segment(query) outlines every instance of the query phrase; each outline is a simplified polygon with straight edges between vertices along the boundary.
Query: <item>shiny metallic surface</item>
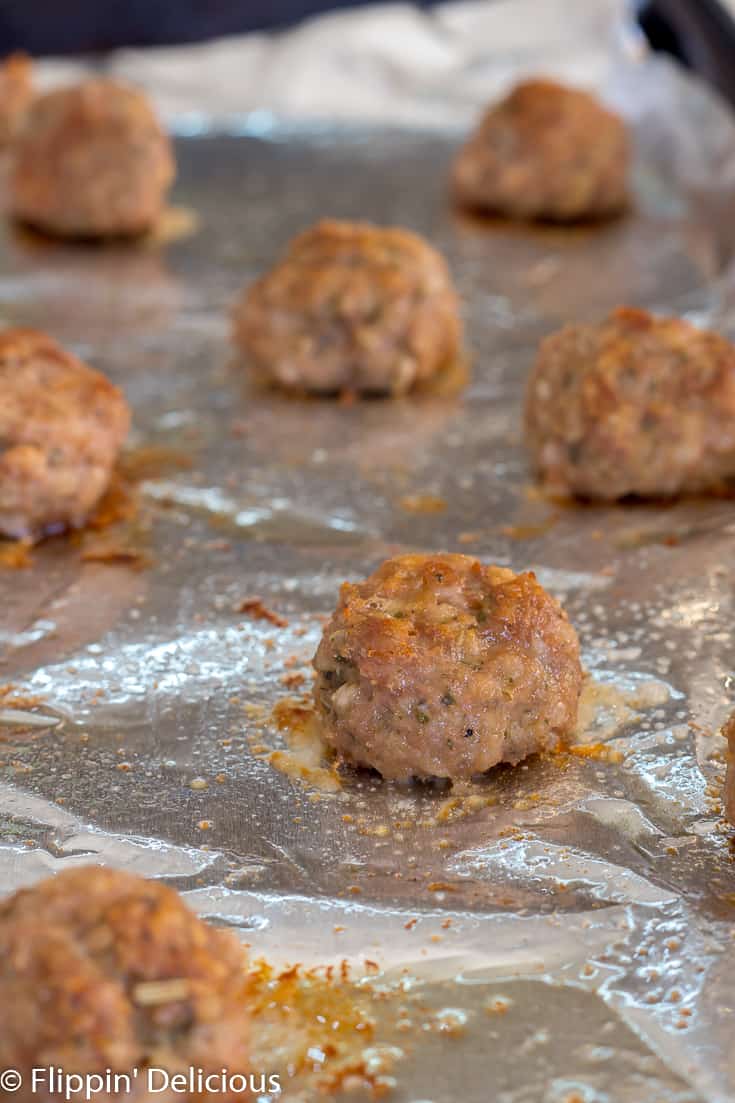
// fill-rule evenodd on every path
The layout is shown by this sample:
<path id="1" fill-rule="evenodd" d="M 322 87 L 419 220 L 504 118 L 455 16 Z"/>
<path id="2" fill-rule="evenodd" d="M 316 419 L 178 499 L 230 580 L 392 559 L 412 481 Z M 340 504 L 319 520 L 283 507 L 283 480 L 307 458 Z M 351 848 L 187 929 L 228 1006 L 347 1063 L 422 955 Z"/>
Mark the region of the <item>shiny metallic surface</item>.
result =
<path id="1" fill-rule="evenodd" d="M 133 452 L 151 447 L 189 461 L 154 464 L 141 485 L 140 516 L 98 537 L 123 540 L 146 556 L 147 566 L 83 561 L 84 540 L 53 538 L 32 553 L 32 567 L 0 571 L 0 681 L 13 684 L 33 725 L 0 702 L 0 870 L 4 892 L 77 861 L 102 861 L 173 881 L 203 914 L 240 928 L 256 952 L 282 961 L 376 961 L 390 981 L 407 968 L 428 1006 L 466 1011 L 467 1028 L 445 1044 L 419 1036 L 400 1065 L 393 1098 L 404 1102 L 723 1101 L 733 1098 L 735 871 L 719 801 L 725 743 L 715 734 L 732 704 L 735 505 L 727 500 L 577 509 L 543 501 L 532 490 L 519 431 L 522 389 L 538 338 L 571 318 L 594 318 L 621 302 L 676 312 L 735 333 L 729 306 L 726 212 L 735 195 L 724 166 L 735 144 L 720 110 L 685 84 L 661 82 L 639 126 L 635 210 L 614 224 L 570 230 L 472 222 L 449 208 L 445 173 L 460 135 L 271 125 L 180 140 L 176 202 L 197 213 L 198 230 L 171 242 L 94 248 L 40 242 L 8 228 L 0 250 L 0 294 L 5 322 L 45 328 L 124 388 L 134 410 Z M 589 749 L 499 769 L 461 795 L 439 788 L 400 788 L 345 773 L 337 792 L 274 768 L 263 749 L 283 744 L 269 711 L 282 697 L 309 690 L 308 664 L 342 579 L 362 577 L 390 553 L 412 549 L 464 551 L 519 570 L 530 566 L 565 605 L 580 633 L 589 680 L 580 739 Z M 227 311 L 242 286 L 273 261 L 291 235 L 322 215 L 402 224 L 425 234 L 446 253 L 464 302 L 473 376 L 464 393 L 349 404 L 288 399 L 252 387 L 230 351 Z M 285 628 L 234 610 L 254 595 L 289 622 Z M 502 996 L 505 1014 L 487 1011 Z"/>

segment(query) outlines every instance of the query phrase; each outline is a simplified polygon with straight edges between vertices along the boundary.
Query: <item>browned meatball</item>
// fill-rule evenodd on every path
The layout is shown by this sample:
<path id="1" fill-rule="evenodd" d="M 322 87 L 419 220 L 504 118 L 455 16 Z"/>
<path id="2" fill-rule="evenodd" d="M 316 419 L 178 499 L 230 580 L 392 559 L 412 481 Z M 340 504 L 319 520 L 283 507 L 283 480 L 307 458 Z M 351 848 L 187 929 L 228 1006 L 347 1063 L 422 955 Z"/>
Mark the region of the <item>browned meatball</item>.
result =
<path id="1" fill-rule="evenodd" d="M 588 93 L 539 78 L 518 84 L 505 99 L 489 108 L 477 128 L 456 158 L 453 169 L 453 190 L 459 203 L 470 208 L 503 214 L 518 218 L 565 222 L 611 217 L 624 209 L 628 201 L 629 141 L 625 123 Z"/>
<path id="2" fill-rule="evenodd" d="M 32 80 L 32 63 L 25 54 L 17 53 L 9 56 L 0 66 L 0 147 L 5 147 L 8 143 L 21 129 L 33 95 Z"/>
<path id="3" fill-rule="evenodd" d="M 259 376 L 292 390 L 327 393 L 344 391 L 398 395 L 432 379 L 455 364 L 461 355 L 461 325 L 457 298 L 444 259 L 422 238 L 404 229 L 382 228 L 365 223 L 323 221 L 294 239 L 280 263 L 249 288 L 234 312 L 235 335 Z"/>
<path id="4" fill-rule="evenodd" d="M 0 533 L 15 538 L 37 538 L 50 531 L 81 525 L 106 489 L 112 468 L 129 428 L 129 411 L 122 393 L 98 372 L 87 366 L 46 335 L 32 330 L 12 329 L 0 334 Z"/>
<path id="5" fill-rule="evenodd" d="M 552 492 L 610 501 L 628 496 L 663 497 L 715 489 L 735 476 L 735 348 L 721 336 L 701 330 L 677 318 L 655 318 L 645 311 L 622 308 L 597 325 L 570 325 L 543 341 L 527 389 L 525 416 L 527 444 L 539 476 Z"/>
<path id="6" fill-rule="evenodd" d="M 728 739 L 728 761 L 724 792 L 724 801 L 725 815 L 731 824 L 735 825 L 735 714 L 734 712 L 722 729 L 722 734 Z"/>
<path id="7" fill-rule="evenodd" d="M 14 144 L 10 186 L 10 209 L 16 217 L 54 235 L 86 237 L 131 236 L 147 231 L 157 220 L 176 170 L 170 141 L 161 128 L 146 97 L 134 88 L 105 79 L 94 79 L 40 96 L 33 104 L 20 137 Z"/>
<path id="8" fill-rule="evenodd" d="M 13 1097 L 24 1103 L 44 1103 L 54 1097 L 42 1085 L 32 1094 L 30 1069 L 54 1066 L 68 1074 L 123 1073 L 150 1065 L 175 1073 L 194 1067 L 215 1074 L 223 1068 L 246 1075 L 249 1039 L 245 952 L 232 934 L 210 928 L 189 911 L 174 890 L 132 875 L 108 869 L 85 867 L 68 871 L 15 895 L 0 906 L 0 1069 L 12 1068 L 23 1074 L 23 1089 Z M 148 1094 L 145 1075 L 133 1081 L 133 1100 L 202 1099 L 199 1095 Z M 215 1098 L 226 1100 L 243 1097 L 224 1093 Z"/>
<path id="9" fill-rule="evenodd" d="M 582 680 L 578 639 L 562 608 L 539 584 L 532 572 L 517 575 L 505 568 L 486 566 L 471 557 L 457 554 L 413 555 L 388 560 L 362 584 L 343 584 L 337 610 L 325 628 L 315 659 L 315 697 L 327 740 L 348 763 L 376 768 L 385 778 L 468 778 L 504 761 L 514 764 L 533 752 L 554 748 L 575 726 Z"/>

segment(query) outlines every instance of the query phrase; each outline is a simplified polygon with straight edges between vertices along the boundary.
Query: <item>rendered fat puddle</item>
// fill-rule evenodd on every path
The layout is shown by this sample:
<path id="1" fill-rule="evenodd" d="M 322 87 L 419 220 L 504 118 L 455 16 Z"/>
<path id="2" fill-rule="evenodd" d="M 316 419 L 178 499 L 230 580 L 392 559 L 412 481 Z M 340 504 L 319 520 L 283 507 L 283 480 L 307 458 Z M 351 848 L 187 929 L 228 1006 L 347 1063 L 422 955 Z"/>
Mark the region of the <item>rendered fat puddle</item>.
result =
<path id="1" fill-rule="evenodd" d="M 254 753 L 264 755 L 272 766 L 291 777 L 326 792 L 334 792 L 341 787 L 338 773 L 321 733 L 320 722 L 310 697 L 305 696 L 298 698 L 284 697 L 275 705 L 269 717 L 267 709 L 255 707 L 250 717 L 255 730 L 249 737 Z M 580 699 L 578 724 L 575 736 L 562 752 L 616 762 L 623 761 L 623 752 L 605 747 L 648 710 L 662 706 L 671 699 L 671 688 L 664 683 L 654 679 L 627 682 L 620 684 L 587 676 Z M 469 801 L 469 812 L 482 806 L 483 795 L 473 784 L 455 782 L 451 789 L 456 796 Z M 270 746 L 269 731 L 273 724 L 285 742 L 284 748 Z"/>

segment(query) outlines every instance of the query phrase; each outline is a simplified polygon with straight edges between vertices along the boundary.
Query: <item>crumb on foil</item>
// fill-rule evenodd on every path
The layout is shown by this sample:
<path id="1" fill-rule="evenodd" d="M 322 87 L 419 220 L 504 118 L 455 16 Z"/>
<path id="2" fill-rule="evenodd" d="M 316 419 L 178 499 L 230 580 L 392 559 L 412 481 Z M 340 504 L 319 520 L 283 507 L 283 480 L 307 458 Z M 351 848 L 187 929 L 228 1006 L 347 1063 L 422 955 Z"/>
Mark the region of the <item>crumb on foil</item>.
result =
<path id="1" fill-rule="evenodd" d="M 289 623 L 287 619 L 267 607 L 260 597 L 253 596 L 245 598 L 235 605 L 233 611 L 237 613 L 244 614 L 256 620 L 264 620 L 277 627 L 286 628 Z"/>

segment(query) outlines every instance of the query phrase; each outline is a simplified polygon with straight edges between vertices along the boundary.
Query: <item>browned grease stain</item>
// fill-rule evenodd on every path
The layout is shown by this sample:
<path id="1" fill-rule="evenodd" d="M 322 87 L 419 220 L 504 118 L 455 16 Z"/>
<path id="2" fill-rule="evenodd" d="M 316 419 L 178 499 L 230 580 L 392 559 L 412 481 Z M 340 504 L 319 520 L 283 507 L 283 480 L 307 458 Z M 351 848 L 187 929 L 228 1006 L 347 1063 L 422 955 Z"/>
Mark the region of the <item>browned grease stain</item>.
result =
<path id="1" fill-rule="evenodd" d="M 66 539 L 71 545 L 78 547 L 81 561 L 126 566 L 139 570 L 152 564 L 152 559 L 146 550 L 147 528 L 142 519 L 140 498 L 137 486 L 143 480 L 163 475 L 173 470 L 192 468 L 192 457 L 179 449 L 156 445 L 147 445 L 125 452 L 120 458 L 105 492 L 80 528 L 44 538 L 41 542 Z M 25 569 L 33 566 L 32 541 L 7 541 L 0 538 L 0 569 Z"/>
<path id="2" fill-rule="evenodd" d="M 119 468 L 114 472 L 109 486 L 82 529 L 71 534 L 71 542 L 78 547 L 80 562 L 120 566 L 141 570 L 152 563 L 151 557 L 144 549 L 147 533 L 141 520 L 139 495 L 134 484 Z"/>
<path id="3" fill-rule="evenodd" d="M 0 685 L 0 707 L 14 710 L 29 711 L 45 704 L 44 698 L 40 696 L 19 695 L 16 691 L 15 686 L 11 683 Z"/>
<path id="4" fill-rule="evenodd" d="M 189 469 L 192 465 L 192 457 L 179 449 L 158 445 L 146 445 L 124 452 L 119 461 L 108 488 L 83 528 L 74 537 L 80 548 L 80 557 L 83 562 L 126 567 L 139 572 L 155 562 L 147 549 L 148 525 L 143 515 L 138 485 L 142 481 L 161 476 L 173 470 Z"/>
<path id="5" fill-rule="evenodd" d="M 251 1063 L 255 1069 L 265 1069 L 280 1076 L 284 1099 L 290 1103 L 313 1103 L 316 1099 L 335 1096 L 374 1100 L 390 1097 L 400 1082 L 403 1060 L 431 1035 L 431 1045 L 452 1047 L 455 1039 L 465 1034 L 465 1020 L 453 1009 L 428 1007 L 420 990 L 412 992 L 399 983 L 391 986 L 373 979 L 379 972 L 379 965 L 365 958 L 357 980 L 345 960 L 340 965 L 307 969 L 299 964 L 280 972 L 264 961 L 255 961 L 250 971 Z M 411 945 L 417 936 L 407 933 L 406 938 Z"/>
<path id="6" fill-rule="evenodd" d="M 621 763 L 624 759 L 624 754 L 620 751 L 616 750 L 604 743 L 592 743 L 590 744 L 570 746 L 564 749 L 566 753 L 576 757 L 617 764 Z"/>
<path id="7" fill-rule="evenodd" d="M 341 787 L 341 781 L 335 764 L 329 764 L 329 752 L 323 737 L 320 722 L 313 703 L 309 697 L 286 697 L 276 703 L 270 716 L 286 742 L 286 749 L 266 749 L 266 760 L 278 771 L 324 793 L 336 793 Z"/>
<path id="8" fill-rule="evenodd" d="M 145 445 L 125 451 L 119 461 L 119 469 L 124 479 L 133 484 L 149 479 L 160 477 L 174 470 L 190 470 L 193 466 L 193 460 L 190 452 L 177 448 L 164 445 Z"/>
<path id="9" fill-rule="evenodd" d="M 586 753 L 582 748 L 586 746 L 603 744 L 613 738 L 638 717 L 641 712 L 661 705 L 668 701 L 670 694 L 665 684 L 654 680 L 636 686 L 630 689 L 624 689 L 609 683 L 598 682 L 588 676 L 582 688 L 576 731 L 566 750 L 578 747 L 577 753 L 582 756 Z"/>
<path id="10" fill-rule="evenodd" d="M 33 744 L 48 735 L 55 725 L 53 718 L 46 727 L 39 727 L 35 724 L 26 722 L 26 715 L 46 706 L 44 698 L 38 695 L 30 695 L 17 693 L 14 684 L 0 685 L 0 713 L 6 713 L 0 725 L 0 741 L 6 754 L 8 746 L 20 739 L 25 744 Z M 19 763 L 13 762 L 14 768 L 26 771 L 31 767 L 21 767 Z M 10 720 L 10 714 L 18 714 L 17 719 Z"/>
<path id="11" fill-rule="evenodd" d="M 444 512 L 447 507 L 447 503 L 445 499 L 440 497 L 428 494 L 418 494 L 414 495 L 406 495 L 399 500 L 399 504 L 402 509 L 407 512 L 417 514 L 436 514 Z"/>
<path id="12" fill-rule="evenodd" d="M 341 1092 L 361 1089 L 374 1099 L 387 1095 L 393 1085 L 391 1077 L 397 1057 L 395 1052 L 387 1053 L 383 1062 L 374 1060 L 374 1050 L 380 1034 L 390 1027 L 392 1005 L 397 1003 L 396 997 L 362 982 L 359 986 L 352 980 L 346 962 L 339 968 L 307 970 L 298 966 L 277 973 L 265 962 L 257 962 L 252 973 L 250 1006 L 252 1015 L 251 1060 L 253 1067 L 280 1075 L 286 1099 L 312 1099 Z"/>
<path id="13" fill-rule="evenodd" d="M 30 568 L 33 564 L 30 542 L 21 540 L 7 542 L 0 540 L 0 569 L 17 570 Z"/>
<path id="14" fill-rule="evenodd" d="M 447 397 L 454 397 L 466 388 L 471 378 L 471 362 L 469 354 L 465 353 L 452 359 L 432 378 L 421 383 L 413 390 L 415 394 L 424 396 Z"/>
<path id="15" fill-rule="evenodd" d="M 133 487 L 118 472 L 114 472 L 108 488 L 82 527 L 56 536 L 46 537 L 44 542 L 66 538 L 73 545 L 81 547 L 81 560 L 94 559 L 101 561 L 104 557 L 94 554 L 90 541 L 94 535 L 134 519 L 138 509 L 138 503 Z M 0 538 L 0 569 L 25 569 L 34 566 L 31 541 L 5 541 Z M 123 558 L 133 557 L 133 549 L 117 550 Z"/>
<path id="16" fill-rule="evenodd" d="M 192 208 L 181 205 L 171 205 L 164 209 L 155 225 L 140 239 L 140 244 L 144 247 L 165 245 L 194 236 L 201 227 L 201 219 L 197 211 Z"/>
<path id="17" fill-rule="evenodd" d="M 616 536 L 613 543 L 618 550 L 626 550 L 654 546 L 677 547 L 686 536 L 687 532 L 661 532 L 653 530 L 638 529 L 631 529 L 623 532 Z"/>
<path id="18" fill-rule="evenodd" d="M 470 780 L 453 784 L 452 795 L 441 802 L 435 815 L 425 822 L 425 826 L 436 826 L 456 822 L 479 812 L 497 805 L 499 801 L 497 794 L 478 791 Z"/>
<path id="19" fill-rule="evenodd" d="M 553 513 L 538 523 L 532 524 L 503 525 L 500 529 L 501 534 L 511 539 L 521 541 L 539 538 L 547 534 L 559 521 L 560 517 L 560 513 Z"/>
<path id="20" fill-rule="evenodd" d="M 85 528 L 94 531 L 102 531 L 118 523 L 132 519 L 137 514 L 138 504 L 134 489 L 118 470 L 113 475 L 107 489 L 88 519 Z"/>
<path id="21" fill-rule="evenodd" d="M 142 570 L 152 565 L 153 561 L 152 557 L 139 548 L 125 546 L 125 544 L 112 541 L 101 541 L 86 545 L 81 554 L 81 562 L 126 566 L 134 570 Z"/>

